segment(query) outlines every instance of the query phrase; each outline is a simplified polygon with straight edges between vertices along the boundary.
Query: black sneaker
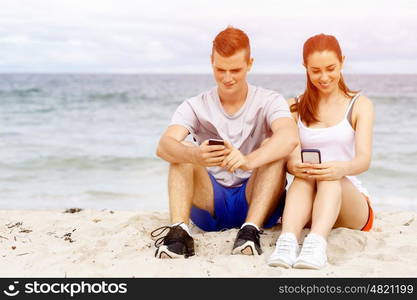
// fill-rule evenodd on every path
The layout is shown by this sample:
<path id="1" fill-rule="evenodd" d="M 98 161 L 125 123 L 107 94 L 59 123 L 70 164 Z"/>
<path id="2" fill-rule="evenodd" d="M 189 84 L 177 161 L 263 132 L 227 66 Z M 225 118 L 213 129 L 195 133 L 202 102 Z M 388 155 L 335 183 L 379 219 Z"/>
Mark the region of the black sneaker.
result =
<path id="1" fill-rule="evenodd" d="M 194 255 L 194 240 L 181 226 L 177 225 L 175 226 L 165 226 L 158 228 L 151 232 L 152 238 L 156 238 L 162 234 L 167 230 L 169 230 L 165 236 L 158 238 L 155 242 L 155 246 L 157 249 L 155 253 L 155 257 L 160 258 L 180 258 L 184 257 L 187 258 Z"/>
<path id="2" fill-rule="evenodd" d="M 240 229 L 238 233 L 232 250 L 232 254 L 256 255 L 261 255 L 262 251 L 260 245 L 260 234 L 261 232 L 257 230 L 254 226 L 250 225 L 246 225 Z"/>

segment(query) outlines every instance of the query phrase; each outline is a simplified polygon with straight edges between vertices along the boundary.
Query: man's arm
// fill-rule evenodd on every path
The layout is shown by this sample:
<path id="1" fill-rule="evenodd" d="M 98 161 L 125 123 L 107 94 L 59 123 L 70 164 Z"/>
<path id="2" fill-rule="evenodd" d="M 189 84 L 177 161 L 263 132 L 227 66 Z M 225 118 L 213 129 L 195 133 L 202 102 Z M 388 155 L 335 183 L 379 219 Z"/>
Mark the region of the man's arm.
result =
<path id="1" fill-rule="evenodd" d="M 245 168 L 250 170 L 255 169 L 268 163 L 282 159 L 288 156 L 295 148 L 298 144 L 299 139 L 297 127 L 293 119 L 288 117 L 283 117 L 272 122 L 271 127 L 273 134 L 269 140 L 256 150 L 246 156 L 247 162 L 244 167 Z"/>
<path id="2" fill-rule="evenodd" d="M 294 149 L 298 144 L 298 131 L 295 122 L 290 118 L 284 117 L 273 121 L 271 127 L 273 134 L 271 137 L 256 150 L 245 156 L 239 150 L 235 148 L 227 141 L 225 141 L 226 146 L 231 152 L 224 160 L 221 165 L 221 167 L 226 168 L 229 172 L 233 172 L 239 168 L 245 171 L 255 169 L 261 166 L 287 157 Z"/>
<path id="3" fill-rule="evenodd" d="M 168 162 L 173 163 L 192 163 L 192 158 L 191 160 L 193 150 L 182 143 L 181 142 L 189 135 L 189 131 L 185 127 L 178 125 L 170 125 L 161 137 L 157 148 L 156 155 L 161 158 Z"/>
<path id="4" fill-rule="evenodd" d="M 188 136 L 189 132 L 186 128 L 180 125 L 170 125 L 160 139 L 156 153 L 157 156 L 171 163 L 193 163 L 208 167 L 209 166 L 218 166 L 223 160 L 225 155 L 231 152 L 222 145 L 208 145 L 208 141 L 204 141 L 199 147 L 193 147 L 187 146 L 181 142 Z"/>

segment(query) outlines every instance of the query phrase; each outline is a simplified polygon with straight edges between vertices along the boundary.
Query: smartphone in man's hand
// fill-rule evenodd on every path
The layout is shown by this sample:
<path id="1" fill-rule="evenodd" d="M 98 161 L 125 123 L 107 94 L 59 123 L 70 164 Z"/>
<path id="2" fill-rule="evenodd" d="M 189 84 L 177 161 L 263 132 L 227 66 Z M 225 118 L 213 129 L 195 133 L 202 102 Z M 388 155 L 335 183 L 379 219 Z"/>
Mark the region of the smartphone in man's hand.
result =
<path id="1" fill-rule="evenodd" d="M 209 139 L 209 141 L 208 145 L 224 145 L 224 140 L 218 139 Z"/>

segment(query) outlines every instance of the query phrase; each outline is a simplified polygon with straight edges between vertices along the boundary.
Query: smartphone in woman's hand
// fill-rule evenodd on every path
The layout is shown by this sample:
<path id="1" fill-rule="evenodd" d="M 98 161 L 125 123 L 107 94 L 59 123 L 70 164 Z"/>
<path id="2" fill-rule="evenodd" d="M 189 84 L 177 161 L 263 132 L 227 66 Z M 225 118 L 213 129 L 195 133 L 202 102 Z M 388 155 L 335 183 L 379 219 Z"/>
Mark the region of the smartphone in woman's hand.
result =
<path id="1" fill-rule="evenodd" d="M 301 152 L 301 158 L 303 163 L 320 164 L 321 162 L 321 155 L 320 150 L 316 149 L 302 149 Z"/>

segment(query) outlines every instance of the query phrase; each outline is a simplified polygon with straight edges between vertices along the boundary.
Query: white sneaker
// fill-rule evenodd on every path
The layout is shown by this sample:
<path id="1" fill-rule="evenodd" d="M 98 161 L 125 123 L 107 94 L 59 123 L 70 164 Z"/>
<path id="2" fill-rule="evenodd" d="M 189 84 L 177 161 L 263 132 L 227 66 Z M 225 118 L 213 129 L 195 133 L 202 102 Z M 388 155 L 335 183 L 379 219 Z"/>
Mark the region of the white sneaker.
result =
<path id="1" fill-rule="evenodd" d="M 297 258 L 293 266 L 294 268 L 303 269 L 320 269 L 324 267 L 327 263 L 327 256 L 326 251 L 327 243 L 325 239 L 321 236 L 314 233 L 310 233 L 305 239 L 299 256 Z"/>
<path id="2" fill-rule="evenodd" d="M 274 267 L 279 267 L 290 268 L 294 263 L 296 259 L 299 249 L 298 242 L 296 236 L 291 232 L 281 234 L 276 243 L 276 247 L 274 251 L 271 255 L 268 260 L 268 265 Z"/>

